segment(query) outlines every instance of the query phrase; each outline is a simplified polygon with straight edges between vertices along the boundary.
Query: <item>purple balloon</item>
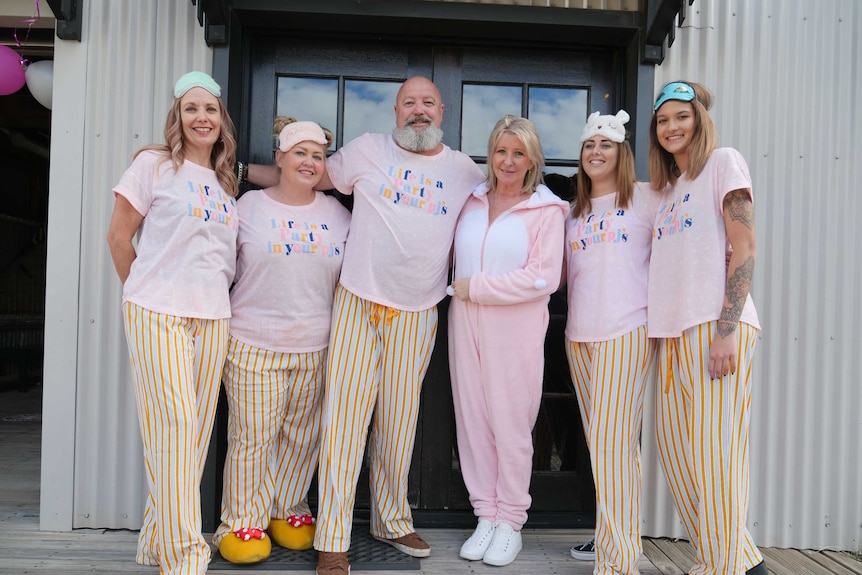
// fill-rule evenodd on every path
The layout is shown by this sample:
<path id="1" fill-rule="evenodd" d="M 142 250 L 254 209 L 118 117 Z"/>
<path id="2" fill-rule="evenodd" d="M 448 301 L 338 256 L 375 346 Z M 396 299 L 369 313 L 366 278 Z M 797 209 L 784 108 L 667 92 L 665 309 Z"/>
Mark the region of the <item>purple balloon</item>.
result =
<path id="1" fill-rule="evenodd" d="M 17 92 L 25 83 L 25 72 L 21 66 L 21 59 L 18 53 L 6 46 L 0 46 L 0 95 L 8 95 Z"/>

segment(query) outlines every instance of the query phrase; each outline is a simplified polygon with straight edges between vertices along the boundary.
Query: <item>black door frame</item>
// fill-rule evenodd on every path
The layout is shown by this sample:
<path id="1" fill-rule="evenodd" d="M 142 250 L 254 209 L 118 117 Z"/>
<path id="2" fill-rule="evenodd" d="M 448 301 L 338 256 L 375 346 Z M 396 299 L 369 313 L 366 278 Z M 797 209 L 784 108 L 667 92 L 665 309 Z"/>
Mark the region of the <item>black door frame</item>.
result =
<path id="1" fill-rule="evenodd" d="M 401 1 L 366 2 L 362 10 L 355 1 L 292 0 L 289 11 L 282 8 L 285 2 L 243 1 L 243 9 L 231 12 L 230 41 L 214 51 L 213 75 L 227 87 L 225 99 L 239 127 L 239 157 L 267 163 L 271 158 L 271 149 L 262 157 L 250 134 L 260 134 L 259 128 L 244 128 L 255 125 L 252 108 L 251 76 L 261 63 L 252 61 L 252 39 L 257 33 L 324 35 L 337 40 L 384 40 L 406 44 L 439 44 L 448 37 L 451 44 L 488 47 L 500 46 L 614 53 L 611 73 L 617 93 L 602 102 L 590 100 L 590 110 L 624 107 L 632 112 L 638 173 L 646 177 L 646 126 L 650 115 L 640 114 L 645 120 L 638 122 L 638 110 L 648 109 L 653 96 L 653 65 L 642 64 L 640 14 L 596 10 L 549 9 L 511 6 Z M 422 445 L 424 434 L 433 433 L 439 441 L 454 442 L 452 421 L 430 421 L 428 413 L 442 413 L 444 404 L 451 406 L 445 337 L 440 337 L 425 382 L 416 445 Z M 423 477 L 415 464 L 411 469 L 411 485 L 421 493 L 421 509 L 416 514 L 417 524 L 473 524 L 472 514 L 440 514 L 451 494 L 420 487 L 423 482 L 436 484 L 451 472 L 451 457 L 423 455 Z M 203 502 L 214 501 L 208 513 L 205 502 L 204 526 L 218 524 L 221 473 L 215 457 L 219 441 L 215 437 L 202 487 Z M 452 59 L 451 69 L 457 69 L 457 50 L 435 55 L 430 61 L 420 50 L 410 58 L 408 75 L 428 74 L 435 61 Z M 567 514 L 567 517 L 531 517 L 531 523 L 587 526 L 593 523 L 592 513 Z M 461 77 L 432 75 L 447 102 L 461 101 L 451 97 L 460 89 Z M 446 120 L 453 121 L 455 110 L 447 107 L 443 131 L 456 134 L 454 129 L 446 130 Z M 440 310 L 440 330 L 445 335 L 445 305 Z M 411 500 L 420 496 L 419 492 L 411 493 Z M 459 142 L 446 142 L 458 147 Z M 440 34 L 428 35 L 429 30 Z"/>

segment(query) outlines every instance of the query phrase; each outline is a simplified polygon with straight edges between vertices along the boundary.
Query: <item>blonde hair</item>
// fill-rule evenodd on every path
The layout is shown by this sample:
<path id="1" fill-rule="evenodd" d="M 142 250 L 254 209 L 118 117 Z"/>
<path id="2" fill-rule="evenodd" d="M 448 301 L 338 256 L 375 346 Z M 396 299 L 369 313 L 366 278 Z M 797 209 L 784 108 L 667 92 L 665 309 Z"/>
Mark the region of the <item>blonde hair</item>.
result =
<path id="1" fill-rule="evenodd" d="M 297 122 L 296 118 L 285 116 L 275 116 L 273 127 L 274 146 L 278 147 L 278 138 L 283 128 L 289 124 Z M 334 140 L 334 135 L 330 130 L 322 126 L 320 126 L 323 131 L 327 141 L 325 149 L 329 148 Z"/>
<path id="2" fill-rule="evenodd" d="M 634 183 L 636 179 L 634 159 L 632 150 L 628 140 L 616 143 L 618 154 L 616 171 L 617 175 L 617 192 L 616 207 L 626 209 L 631 202 L 634 191 Z M 583 167 L 583 160 L 577 174 L 577 188 L 572 213 L 573 217 L 582 217 L 592 212 L 591 202 L 592 182 Z M 582 158 L 584 149 L 582 145 L 580 158 Z"/>
<path id="3" fill-rule="evenodd" d="M 708 112 L 713 103 L 713 96 L 706 87 L 697 83 L 682 81 L 692 87 L 695 91 L 695 99 L 687 103 L 692 106 L 695 124 L 691 142 L 686 149 L 688 156 L 688 165 L 686 171 L 687 179 L 692 180 L 700 174 L 713 151 L 718 147 L 718 139 L 715 126 Z M 650 126 L 649 137 L 650 137 L 648 158 L 651 187 L 656 190 L 662 190 L 669 184 L 673 185 L 681 174 L 672 154 L 666 151 L 659 143 L 656 131 L 657 127 L 657 110 L 653 115 Z"/>
<path id="4" fill-rule="evenodd" d="M 216 96 L 219 106 L 221 121 L 219 138 L 213 146 L 210 157 L 211 162 L 218 181 L 226 193 L 235 198 L 238 193 L 238 182 L 236 170 L 236 150 L 235 127 L 221 98 Z M 133 158 L 137 157 L 143 151 L 151 150 L 163 154 L 159 163 L 170 160 L 175 173 L 177 172 L 185 160 L 185 153 L 181 112 L 181 98 L 175 98 L 172 106 L 168 113 L 165 125 L 164 134 L 165 144 L 151 144 L 140 149 L 134 154 Z"/>
<path id="5" fill-rule="evenodd" d="M 538 134 L 532 122 L 524 118 L 507 114 L 497 122 L 489 137 L 488 148 L 488 172 L 487 181 L 490 191 L 496 188 L 497 180 L 491 164 L 496 147 L 504 134 L 510 134 L 516 136 L 525 148 L 529 159 L 534 165 L 525 175 L 522 192 L 533 192 L 539 184 L 543 182 L 543 170 L 545 163 L 544 155 Z"/>

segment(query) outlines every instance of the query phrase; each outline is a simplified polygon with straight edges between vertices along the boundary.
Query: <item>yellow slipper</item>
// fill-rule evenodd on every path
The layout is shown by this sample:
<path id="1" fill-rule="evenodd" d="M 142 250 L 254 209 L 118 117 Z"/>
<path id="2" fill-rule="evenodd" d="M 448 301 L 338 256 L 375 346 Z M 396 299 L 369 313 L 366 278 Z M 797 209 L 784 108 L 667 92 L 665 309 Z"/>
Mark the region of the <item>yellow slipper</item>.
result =
<path id="1" fill-rule="evenodd" d="M 219 553 L 226 561 L 236 564 L 251 564 L 260 562 L 268 558 L 271 553 L 271 541 L 264 530 L 257 528 L 243 528 L 222 538 L 218 546 Z"/>
<path id="2" fill-rule="evenodd" d="M 271 538 L 276 544 L 282 547 L 293 550 L 306 550 L 312 548 L 315 531 L 314 519 L 309 513 L 301 516 L 291 516 L 286 519 L 272 519 L 269 524 L 268 531 Z"/>

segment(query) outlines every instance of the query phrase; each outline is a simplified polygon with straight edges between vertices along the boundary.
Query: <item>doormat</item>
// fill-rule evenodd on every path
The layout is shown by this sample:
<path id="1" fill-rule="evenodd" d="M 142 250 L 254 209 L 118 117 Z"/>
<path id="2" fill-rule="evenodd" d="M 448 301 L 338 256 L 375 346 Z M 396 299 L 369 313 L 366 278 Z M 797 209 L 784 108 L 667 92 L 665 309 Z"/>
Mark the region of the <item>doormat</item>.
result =
<path id="1" fill-rule="evenodd" d="M 405 554 L 388 544 L 375 540 L 369 532 L 367 526 L 360 525 L 353 529 L 348 557 L 352 571 L 420 570 L 420 559 Z M 312 549 L 304 551 L 296 551 L 283 548 L 273 543 L 270 557 L 265 561 L 251 565 L 237 565 L 224 560 L 216 550 L 213 554 L 213 558 L 210 564 L 210 569 L 231 570 L 292 570 L 315 571 L 317 564 L 317 551 Z"/>

